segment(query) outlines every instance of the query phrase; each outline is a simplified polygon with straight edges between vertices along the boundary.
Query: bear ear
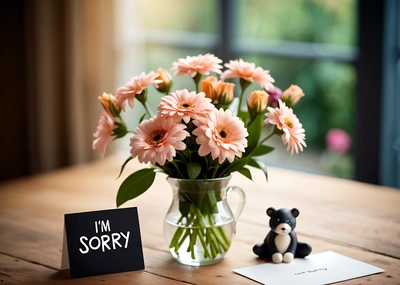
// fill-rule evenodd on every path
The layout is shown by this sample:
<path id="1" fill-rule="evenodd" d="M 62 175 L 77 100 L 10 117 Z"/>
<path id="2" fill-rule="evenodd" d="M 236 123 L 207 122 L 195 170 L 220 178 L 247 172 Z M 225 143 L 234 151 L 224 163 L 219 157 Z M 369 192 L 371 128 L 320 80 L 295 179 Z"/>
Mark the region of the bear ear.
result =
<path id="1" fill-rule="evenodd" d="M 266 212 L 269 217 L 271 217 L 276 210 L 274 209 L 276 208 L 270 207 L 269 207 Z"/>
<path id="2" fill-rule="evenodd" d="M 299 210 L 297 208 L 293 208 L 291 211 L 291 212 L 296 219 L 299 215 Z"/>

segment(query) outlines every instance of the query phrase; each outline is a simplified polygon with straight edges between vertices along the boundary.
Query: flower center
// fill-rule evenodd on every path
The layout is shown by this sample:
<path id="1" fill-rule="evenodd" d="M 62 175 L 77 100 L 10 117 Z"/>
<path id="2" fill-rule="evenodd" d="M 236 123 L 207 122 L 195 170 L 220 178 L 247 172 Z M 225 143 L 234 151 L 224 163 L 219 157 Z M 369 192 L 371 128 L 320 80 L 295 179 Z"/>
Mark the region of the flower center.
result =
<path id="1" fill-rule="evenodd" d="M 190 109 L 192 106 L 193 105 L 187 102 L 184 102 L 179 105 L 179 109 L 184 110 Z"/>
<path id="2" fill-rule="evenodd" d="M 294 127 L 293 126 L 293 125 L 292 121 L 288 118 L 284 118 L 284 121 L 286 125 L 290 128 Z"/>
<path id="3" fill-rule="evenodd" d="M 163 142 L 164 141 L 164 137 L 166 133 L 166 131 L 161 129 L 157 130 L 154 130 L 150 135 L 148 138 L 147 143 L 153 145 L 157 145 Z"/>
<path id="4" fill-rule="evenodd" d="M 156 134 L 154 138 L 153 136 L 153 141 L 157 141 L 161 139 L 163 137 L 159 134 L 157 134 L 157 136 Z"/>
<path id="5" fill-rule="evenodd" d="M 230 130 L 225 128 L 222 126 L 216 128 L 216 132 L 217 134 L 218 140 L 222 141 L 224 143 L 228 143 L 230 142 L 231 134 Z"/>

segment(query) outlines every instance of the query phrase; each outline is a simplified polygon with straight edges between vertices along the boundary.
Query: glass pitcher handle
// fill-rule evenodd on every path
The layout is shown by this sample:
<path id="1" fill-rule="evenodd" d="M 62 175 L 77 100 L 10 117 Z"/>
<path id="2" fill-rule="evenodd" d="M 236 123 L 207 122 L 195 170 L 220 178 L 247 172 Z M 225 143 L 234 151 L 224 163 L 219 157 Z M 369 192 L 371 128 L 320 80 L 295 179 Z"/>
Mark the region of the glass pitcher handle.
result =
<path id="1" fill-rule="evenodd" d="M 244 208 L 245 204 L 245 195 L 244 191 L 240 187 L 234 186 L 229 186 L 226 191 L 228 197 L 230 194 L 231 193 L 235 192 L 238 194 L 239 198 L 239 202 L 236 209 L 234 216 L 234 220 L 233 225 L 234 234 L 236 234 L 236 223 L 240 216 Z"/>

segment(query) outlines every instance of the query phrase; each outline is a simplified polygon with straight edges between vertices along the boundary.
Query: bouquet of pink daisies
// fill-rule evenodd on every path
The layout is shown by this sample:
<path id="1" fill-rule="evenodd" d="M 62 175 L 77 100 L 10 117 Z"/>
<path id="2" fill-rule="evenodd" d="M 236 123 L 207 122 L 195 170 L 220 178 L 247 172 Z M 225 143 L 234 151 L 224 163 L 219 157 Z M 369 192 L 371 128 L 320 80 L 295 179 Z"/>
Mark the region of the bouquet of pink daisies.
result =
<path id="1" fill-rule="evenodd" d="M 251 173 L 246 166 L 251 166 L 262 170 L 267 175 L 266 168 L 255 159 L 270 152 L 274 149 L 266 144 L 266 140 L 275 135 L 282 136 L 283 143 L 291 153 L 302 151 L 305 145 L 305 131 L 294 113 L 292 108 L 304 94 L 299 86 L 293 85 L 283 92 L 273 85 L 274 81 L 269 71 L 241 59 L 225 63 L 226 70 L 222 71 L 222 60 L 211 54 L 183 57 L 172 64 L 172 71 L 178 76 L 190 76 L 194 82 L 193 89 L 171 91 L 172 77 L 166 70 L 160 69 L 135 76 L 123 86 L 117 89 L 114 95 L 105 93 L 99 98 L 104 108 L 96 131 L 94 135 L 93 149 L 99 148 L 103 156 L 110 138 L 119 138 L 130 134 L 130 157 L 123 163 L 120 173 L 131 159 L 137 158 L 140 163 L 150 163 L 151 167 L 139 170 L 127 177 L 120 186 L 117 196 L 117 206 L 144 193 L 152 184 L 157 172 L 165 172 L 169 177 L 192 180 L 199 180 L 225 177 L 236 171 L 251 179 Z M 143 105 L 146 111 L 135 130 L 129 130 L 121 115 L 129 107 L 134 110 L 135 99 Z M 160 103 L 154 116 L 147 100 L 147 95 L 152 87 L 160 92 Z M 254 82 L 261 88 L 246 95 L 247 87 Z M 274 125 L 271 132 L 263 137 L 265 125 Z M 239 81 L 240 88 L 235 96 L 235 80 Z M 245 98 L 248 106 L 243 106 Z"/>

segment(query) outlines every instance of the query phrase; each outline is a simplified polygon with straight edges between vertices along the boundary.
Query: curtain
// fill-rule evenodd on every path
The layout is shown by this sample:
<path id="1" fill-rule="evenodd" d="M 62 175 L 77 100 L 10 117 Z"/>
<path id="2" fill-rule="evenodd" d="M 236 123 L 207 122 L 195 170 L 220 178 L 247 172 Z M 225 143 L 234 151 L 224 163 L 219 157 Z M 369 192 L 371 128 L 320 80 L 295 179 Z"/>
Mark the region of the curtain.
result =
<path id="1" fill-rule="evenodd" d="M 62 1 L 42 0 L 33 2 L 31 35 L 32 55 L 30 84 L 33 92 L 29 103 L 32 107 L 29 114 L 31 146 L 30 161 L 32 171 L 36 172 L 49 170 L 57 167 L 84 162 L 95 158 L 96 154 L 91 147 L 93 136 L 101 110 L 101 106 L 96 97 L 101 95 L 103 90 L 114 90 L 113 45 L 113 2 L 106 0 L 95 1 L 87 0 L 70 0 Z"/>
<path id="2" fill-rule="evenodd" d="M 11 101 L 22 105 L 9 112 L 18 117 L 8 121 L 12 125 L 8 128 L 12 133 L 2 139 L 2 145 L 8 146 L 9 153 L 13 152 L 13 147 L 23 140 L 23 160 L 12 167 L 20 168 L 7 176 L 7 164 L 9 160 L 14 160 L 11 154 L 3 154 L 0 158 L 2 174 L 0 178 L 6 179 L 14 176 L 41 172 L 73 164 L 89 161 L 99 157 L 98 151 L 93 151 L 91 146 L 102 108 L 97 98 L 104 90 L 109 92 L 115 89 L 114 78 L 114 2 L 110 0 L 38 0 L 32 1 L 24 0 L 13 3 L 8 10 L 12 12 L 8 19 L 8 23 L 15 23 L 16 19 L 21 19 L 23 38 L 10 35 L 14 29 L 9 30 L 9 39 L 16 40 L 16 44 L 10 45 L 10 50 L 20 47 L 20 53 L 14 55 L 22 64 L 13 68 L 23 75 L 15 79 L 22 88 L 17 91 L 14 83 L 10 85 L 10 97 L 20 99 Z M 16 61 L 10 60 L 11 67 Z M 8 118 L 1 116 L 3 120 Z"/>

